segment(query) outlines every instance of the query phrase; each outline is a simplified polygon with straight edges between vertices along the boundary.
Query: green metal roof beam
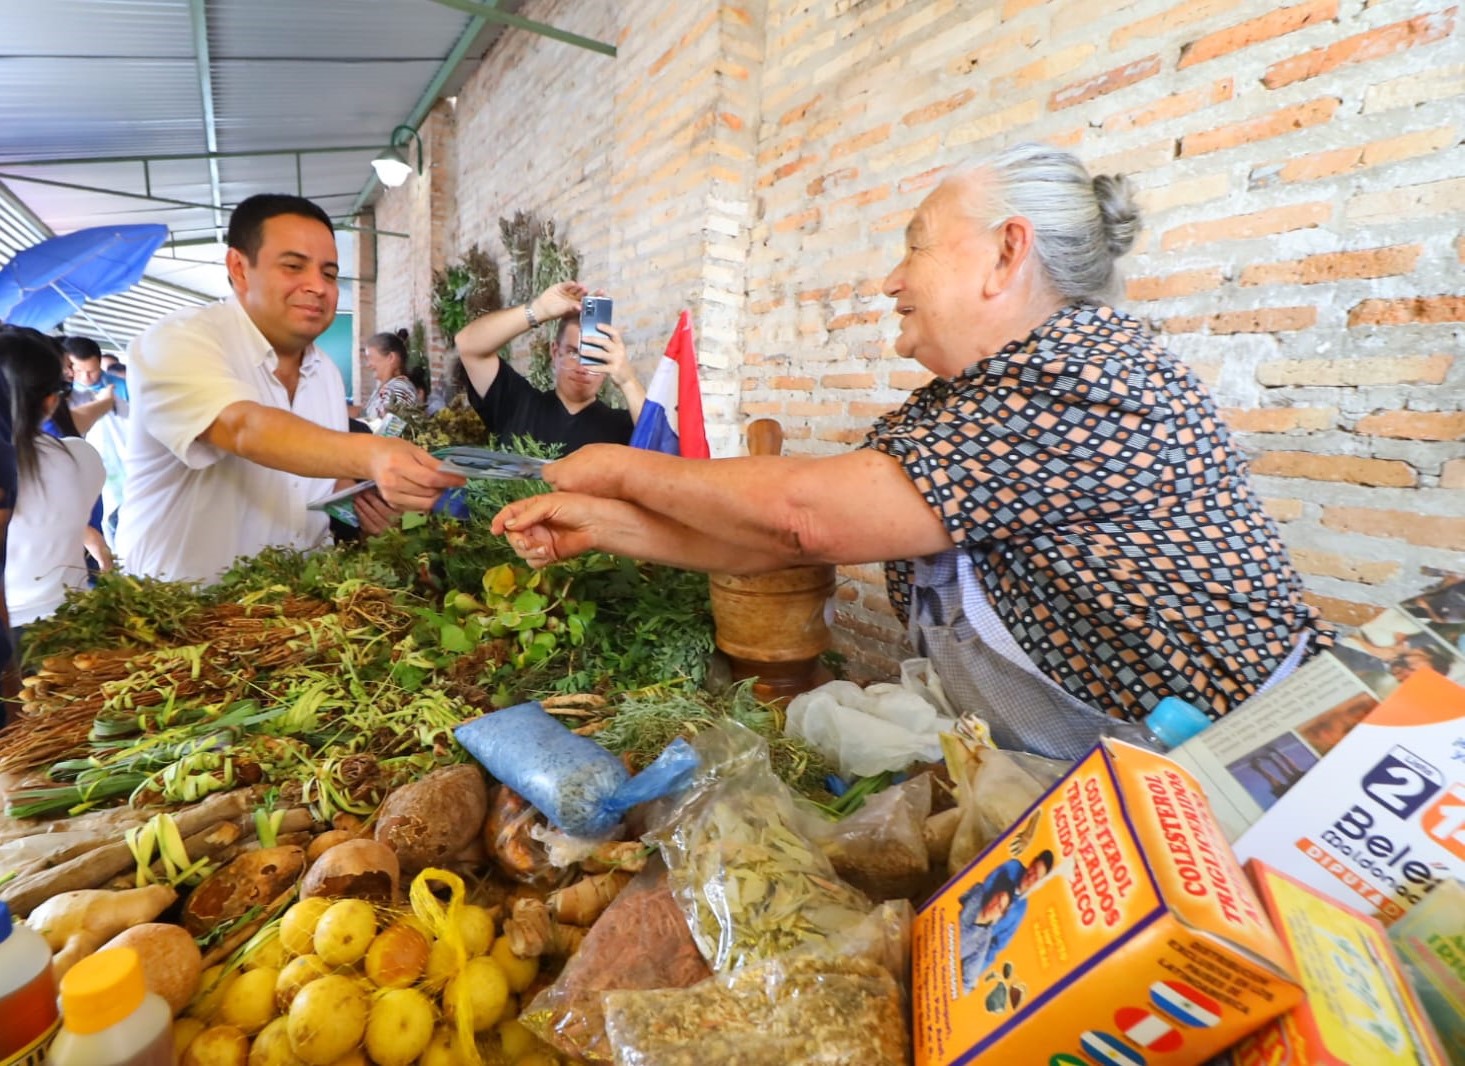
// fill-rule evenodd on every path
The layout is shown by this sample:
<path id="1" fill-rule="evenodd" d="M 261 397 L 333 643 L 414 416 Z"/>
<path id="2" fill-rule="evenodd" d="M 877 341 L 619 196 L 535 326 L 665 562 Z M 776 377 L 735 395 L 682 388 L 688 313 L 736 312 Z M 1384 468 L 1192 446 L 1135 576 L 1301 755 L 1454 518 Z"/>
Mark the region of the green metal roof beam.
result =
<path id="1" fill-rule="evenodd" d="M 148 163 L 221 159 L 266 157 L 270 156 L 320 154 L 351 152 L 380 151 L 383 145 L 378 144 L 331 147 L 262 149 L 118 157 L 114 156 L 82 157 L 32 161 L 20 159 L 0 160 L 0 166 L 39 167 L 123 163 Z"/>
<path id="2" fill-rule="evenodd" d="M 400 125 L 406 125 L 416 131 L 436 103 L 443 88 L 454 74 L 486 23 L 482 15 L 475 15 L 470 21 L 407 117 Z M 379 183 L 373 169 L 352 207 L 350 214 L 355 215 L 361 211 Z"/>
<path id="3" fill-rule="evenodd" d="M 60 181 L 15 173 L 0 172 L 0 181 L 27 183 L 72 190 L 98 193 L 115 197 L 185 208 L 218 211 L 227 210 L 220 205 L 175 199 L 154 194 L 144 194 L 84 184 Z M 347 191 L 316 194 L 319 200 L 349 195 Z M 354 230 L 359 227 L 342 222 L 336 224 L 336 228 Z M 355 211 L 334 217 L 342 219 L 355 218 Z M 405 234 L 382 230 L 377 232 L 394 236 L 409 236 Z M 223 238 L 221 234 L 213 243 L 222 243 Z"/>
<path id="4" fill-rule="evenodd" d="M 616 46 L 576 34 L 500 10 L 491 4 L 466 0 L 432 0 L 440 5 L 464 12 L 486 20 L 529 31 L 545 37 L 614 57 L 617 53 Z"/>
<path id="5" fill-rule="evenodd" d="M 189 6 L 198 86 L 200 94 L 206 150 L 211 153 L 218 151 L 217 128 L 211 81 L 211 58 L 208 40 L 207 12 L 204 0 L 190 0 Z M 217 235 L 222 239 L 225 222 L 222 209 L 222 186 L 217 159 L 211 158 L 208 162 L 210 189 Z"/>

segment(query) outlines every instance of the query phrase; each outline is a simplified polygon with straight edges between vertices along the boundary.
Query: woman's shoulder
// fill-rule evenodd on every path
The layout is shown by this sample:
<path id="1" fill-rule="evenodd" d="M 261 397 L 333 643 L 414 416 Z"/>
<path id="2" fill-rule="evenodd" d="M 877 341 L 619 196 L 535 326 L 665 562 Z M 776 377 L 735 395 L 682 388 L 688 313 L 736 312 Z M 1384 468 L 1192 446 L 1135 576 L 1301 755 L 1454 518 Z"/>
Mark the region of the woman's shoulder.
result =
<path id="1" fill-rule="evenodd" d="M 1158 383 L 1174 371 L 1174 359 L 1139 319 L 1109 306 L 1081 305 L 1056 314 L 1022 342 L 1002 351 L 986 366 L 988 381 L 994 376 L 1016 378 L 1026 383 L 1061 388 L 1085 385 L 1084 393 L 1095 387 L 1123 391 Z"/>
<path id="2" fill-rule="evenodd" d="M 67 437 L 57 438 L 45 437 L 41 439 L 50 441 L 71 457 L 76 462 L 85 467 L 95 467 L 100 470 L 103 465 L 99 451 L 92 444 L 80 437 Z"/>

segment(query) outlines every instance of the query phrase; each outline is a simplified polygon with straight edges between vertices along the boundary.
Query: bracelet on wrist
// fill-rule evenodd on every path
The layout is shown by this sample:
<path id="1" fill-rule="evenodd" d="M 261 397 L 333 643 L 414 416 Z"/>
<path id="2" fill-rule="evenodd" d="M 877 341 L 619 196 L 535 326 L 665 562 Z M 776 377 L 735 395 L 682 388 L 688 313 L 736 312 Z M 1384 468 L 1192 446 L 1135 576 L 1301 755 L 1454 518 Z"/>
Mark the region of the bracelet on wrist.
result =
<path id="1" fill-rule="evenodd" d="M 532 302 L 523 305 L 524 314 L 530 328 L 535 328 L 541 323 L 532 308 Z"/>

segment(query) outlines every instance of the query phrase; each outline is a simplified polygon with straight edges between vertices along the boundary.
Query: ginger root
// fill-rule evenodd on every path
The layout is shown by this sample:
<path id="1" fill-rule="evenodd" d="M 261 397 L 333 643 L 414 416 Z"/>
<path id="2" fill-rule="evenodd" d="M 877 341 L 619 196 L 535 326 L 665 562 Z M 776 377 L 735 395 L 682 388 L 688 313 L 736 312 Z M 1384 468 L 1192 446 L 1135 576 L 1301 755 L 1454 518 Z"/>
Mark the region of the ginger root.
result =
<path id="1" fill-rule="evenodd" d="M 504 922 L 503 933 L 513 953 L 522 958 L 545 956 L 567 957 L 575 953 L 588 933 L 588 929 L 559 922 L 552 916 L 546 903 L 537 899 L 523 898 L 515 901 L 511 917 Z"/>
<path id="2" fill-rule="evenodd" d="M 547 900 L 548 906 L 553 918 L 570 925 L 588 927 L 604 912 L 631 879 L 632 874 L 616 871 L 586 876 L 566 887 L 550 893 Z"/>
<path id="3" fill-rule="evenodd" d="M 128 928 L 151 922 L 176 900 L 177 892 L 169 886 L 156 884 L 127 890 L 88 889 L 65 892 L 48 899 L 30 912 L 24 923 L 44 937 L 54 953 L 53 971 L 57 981 L 76 963 Z"/>

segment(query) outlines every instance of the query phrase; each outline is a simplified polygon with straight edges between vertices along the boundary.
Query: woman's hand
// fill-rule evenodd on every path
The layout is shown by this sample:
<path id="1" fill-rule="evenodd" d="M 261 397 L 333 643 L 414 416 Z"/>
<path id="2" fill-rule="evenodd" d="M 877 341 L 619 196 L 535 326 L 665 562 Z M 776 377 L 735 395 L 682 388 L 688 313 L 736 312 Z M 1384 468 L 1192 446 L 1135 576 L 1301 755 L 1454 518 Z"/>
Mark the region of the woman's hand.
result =
<path id="1" fill-rule="evenodd" d="M 596 548 L 599 511 L 607 502 L 594 497 L 556 492 L 529 497 L 508 504 L 492 520 L 491 529 L 494 534 L 505 536 L 518 556 L 536 570 Z"/>
<path id="2" fill-rule="evenodd" d="M 547 464 L 541 472 L 545 480 L 557 490 L 603 497 L 620 497 L 623 489 L 622 474 L 628 467 L 650 453 L 642 449 L 633 449 L 623 445 L 607 444 L 591 444 L 582 447 L 565 457 Z"/>

